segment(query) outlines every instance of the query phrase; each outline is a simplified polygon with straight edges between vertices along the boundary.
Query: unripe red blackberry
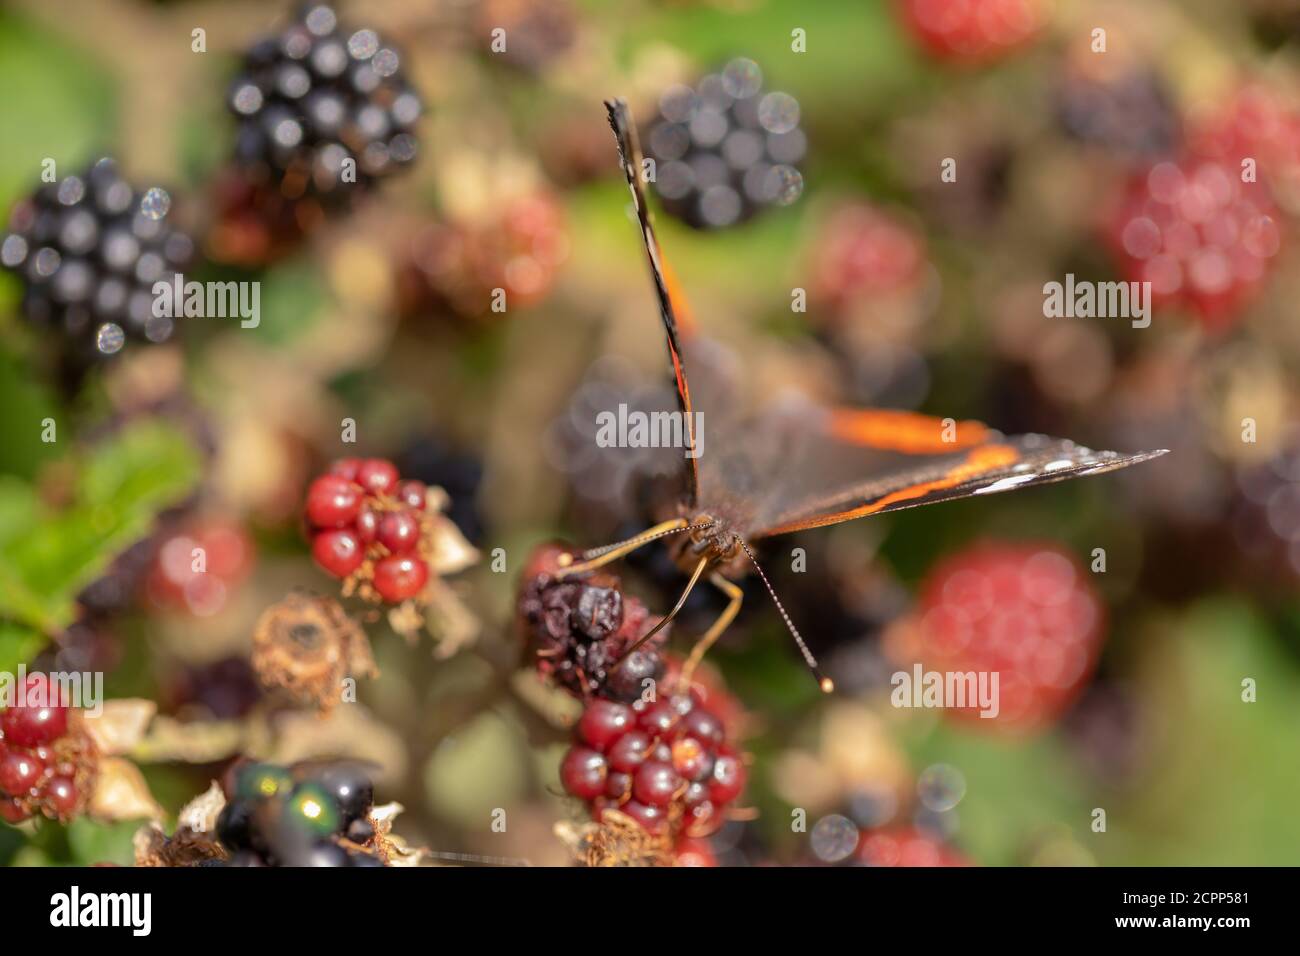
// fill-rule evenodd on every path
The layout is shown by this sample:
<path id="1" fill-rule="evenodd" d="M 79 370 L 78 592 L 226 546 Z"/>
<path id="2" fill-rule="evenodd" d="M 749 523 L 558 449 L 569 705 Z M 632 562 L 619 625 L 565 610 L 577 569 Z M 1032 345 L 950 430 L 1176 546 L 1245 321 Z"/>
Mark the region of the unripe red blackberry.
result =
<path id="1" fill-rule="evenodd" d="M 1044 17 L 1041 0 L 897 0 L 896 6 L 903 26 L 931 56 L 938 60 L 963 65 L 981 65 L 1002 59 L 1029 41 L 1041 28 Z"/>
<path id="2" fill-rule="evenodd" d="M 658 698 L 638 699 L 630 705 L 602 699 L 591 700 L 574 730 L 575 743 L 563 760 L 560 780 L 569 794 L 587 801 L 597 822 L 608 809 L 627 815 L 653 836 L 689 840 L 714 832 L 725 820 L 727 808 L 742 795 L 747 774 L 744 760 L 729 739 L 722 720 L 711 704 L 717 694 L 697 684 L 689 690 L 662 696 L 680 686 L 674 676 L 661 683 Z"/>
<path id="3" fill-rule="evenodd" d="M 37 814 L 66 822 L 82 809 L 91 791 L 98 768 L 98 750 L 82 728 L 61 687 L 42 673 L 32 673 L 14 691 L 14 704 L 0 711 L 0 818 L 14 824 Z"/>
<path id="4" fill-rule="evenodd" d="M 946 558 L 925 576 L 918 599 L 920 659 L 928 671 L 998 675 L 996 714 L 986 717 L 979 701 L 943 712 L 979 729 L 1027 730 L 1037 728 L 1059 716 L 1076 698 L 1094 670 L 1105 635 L 1105 609 L 1094 586 L 1073 558 L 1052 545 L 993 542 L 977 545 Z"/>
<path id="5" fill-rule="evenodd" d="M 569 237 L 563 205 L 553 193 L 541 190 L 522 196 L 502 197 L 485 216 L 422 225 L 410 240 L 408 256 L 399 273 L 403 313 L 416 317 L 432 310 L 447 310 L 462 318 L 480 321 L 494 320 L 516 309 L 533 306 L 547 298 L 569 253 Z M 498 288 L 505 294 L 506 313 L 494 307 Z"/>
<path id="6" fill-rule="evenodd" d="M 0 712 L 0 733 L 7 748 L 36 748 L 48 745 L 65 733 L 68 725 L 68 708 L 57 685 L 52 683 L 45 674 L 31 674 L 17 691 L 15 704 Z"/>
<path id="7" fill-rule="evenodd" d="M 969 861 L 954 849 L 927 832 L 912 826 L 896 826 L 863 832 L 855 856 L 856 862 L 864 866 L 887 867 L 962 867 L 971 865 Z"/>
<path id="8" fill-rule="evenodd" d="M 43 186 L 12 209 L 8 232 L 0 245 L 0 264 L 21 277 L 24 284 L 22 312 L 34 325 L 56 329 L 72 343 L 75 355 L 82 360 L 103 358 L 119 352 L 128 337 L 153 343 L 169 340 L 175 331 L 174 318 L 155 315 L 154 283 L 170 280 L 193 256 L 193 242 L 167 220 L 172 198 L 157 186 L 138 192 L 121 175 L 114 160 L 102 157 L 83 172 Z"/>
<path id="9" fill-rule="evenodd" d="M 679 84 L 660 95 L 658 117 L 651 123 L 645 141 L 647 153 L 655 162 L 653 186 L 668 213 L 698 229 L 723 228 L 744 221 L 773 205 L 789 205 L 799 197 L 804 182 L 797 168 L 806 150 L 806 137 L 798 125 L 800 113 L 796 98 L 782 92 L 762 92 L 762 73 L 752 60 L 740 58 L 730 61 L 720 73 L 707 75 L 692 88 Z"/>
<path id="10" fill-rule="evenodd" d="M 158 606 L 179 609 L 201 617 L 209 617 L 219 612 L 226 604 L 232 592 L 248 578 L 256 558 L 254 542 L 245 529 L 236 524 L 214 519 L 207 519 L 187 524 L 161 537 L 156 556 L 146 579 L 147 594 L 152 603 Z"/>
<path id="11" fill-rule="evenodd" d="M 345 581 L 345 594 L 357 590 L 366 599 L 395 605 L 420 596 L 424 592 L 431 573 L 434 516 L 425 511 L 426 486 L 417 481 L 403 481 L 395 465 L 384 459 L 341 458 L 332 464 L 329 472 L 316 478 L 308 488 L 304 510 L 315 562 L 330 575 Z"/>
<path id="12" fill-rule="evenodd" d="M 373 30 L 342 27 L 332 7 L 321 2 L 301 6 L 295 19 L 277 35 L 262 39 L 245 53 L 242 72 L 231 86 L 228 103 L 239 122 L 235 151 L 237 160 L 254 173 L 252 178 L 277 185 L 281 194 L 293 199 L 309 194 L 325 199 L 345 201 L 357 190 L 412 163 L 419 147 L 413 130 L 423 108 L 420 99 L 402 75 L 400 55 Z"/>
<path id="13" fill-rule="evenodd" d="M 664 676 L 662 652 L 669 628 L 665 628 L 630 654 L 626 653 L 656 622 L 638 598 L 624 593 L 616 575 L 601 573 L 561 579 L 556 577 L 561 555 L 570 554 L 563 546 L 551 544 L 536 548 L 525 568 L 518 607 L 521 630 L 536 654 L 538 671 L 580 697 L 595 695 L 626 703 L 637 700 L 648 685 Z"/>
<path id="14" fill-rule="evenodd" d="M 1208 330 L 1220 333 L 1235 324 L 1270 272 L 1282 242 L 1283 225 L 1264 181 L 1244 181 L 1241 166 L 1191 156 L 1155 164 L 1133 179 L 1109 223 L 1108 236 L 1128 280 L 1149 282 L 1154 303 L 1189 308 Z"/>
<path id="15" fill-rule="evenodd" d="M 918 299 L 923 296 L 928 264 L 925 239 L 914 226 L 869 203 L 856 202 L 842 205 L 831 215 L 820 229 L 811 258 L 812 278 L 811 295 L 836 318 L 874 303 Z M 918 305 L 912 311 L 921 311 Z"/>
<path id="16" fill-rule="evenodd" d="M 1254 82 L 1238 88 L 1227 100 L 1197 110 L 1188 121 L 1188 149 L 1195 155 L 1219 161 L 1241 172 L 1247 159 L 1257 179 L 1267 184 L 1272 197 L 1292 215 L 1300 213 L 1300 99 L 1289 85 Z"/>

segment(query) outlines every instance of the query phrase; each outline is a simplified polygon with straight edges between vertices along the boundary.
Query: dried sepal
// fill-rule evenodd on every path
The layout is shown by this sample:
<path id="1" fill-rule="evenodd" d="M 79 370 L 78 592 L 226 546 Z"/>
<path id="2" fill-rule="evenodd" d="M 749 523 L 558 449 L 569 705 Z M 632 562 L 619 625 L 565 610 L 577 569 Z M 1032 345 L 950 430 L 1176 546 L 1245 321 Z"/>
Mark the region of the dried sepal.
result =
<path id="1" fill-rule="evenodd" d="M 146 699 L 131 698 L 106 701 L 98 716 L 83 712 L 85 729 L 102 754 L 109 755 L 118 755 L 130 753 L 143 739 L 150 724 L 157 712 L 157 703 Z"/>
<path id="2" fill-rule="evenodd" d="M 404 868 L 417 867 L 423 864 L 430 854 L 426 847 L 410 847 L 403 838 L 395 836 L 381 838 L 383 848 L 382 856 L 387 866 Z"/>
<path id="3" fill-rule="evenodd" d="M 390 832 L 394 821 L 401 813 L 405 811 L 405 807 L 400 803 L 394 801 L 389 803 L 372 807 L 369 816 L 370 820 L 376 827 L 377 832 L 385 834 Z"/>
<path id="4" fill-rule="evenodd" d="M 427 490 L 425 513 L 434 517 L 429 541 L 429 552 L 431 559 L 431 569 L 439 576 L 455 574 L 472 566 L 480 560 L 481 554 L 464 536 L 457 525 L 444 513 L 450 499 L 442 488 L 434 487 Z"/>
<path id="5" fill-rule="evenodd" d="M 218 817 L 226 804 L 226 797 L 218 781 L 213 780 L 206 791 L 188 802 L 178 813 L 178 828 L 187 828 L 197 833 L 215 834 Z"/>
<path id="6" fill-rule="evenodd" d="M 255 720 L 184 722 L 165 716 L 158 716 L 151 722 L 147 733 L 132 749 L 130 756 L 139 763 L 178 762 L 197 764 L 215 763 L 241 752 L 255 752 L 259 746 L 264 746 L 269 733 L 264 724 Z"/>
<path id="7" fill-rule="evenodd" d="M 121 757 L 106 757 L 100 760 L 95 782 L 90 794 L 87 810 L 90 816 L 101 821 L 117 821 L 141 819 L 161 819 L 164 815 L 164 810 L 153 797 L 142 774 L 136 765 Z"/>
<path id="8" fill-rule="evenodd" d="M 428 855 L 429 851 L 424 847 L 412 847 L 402 838 L 393 834 L 392 829 L 395 818 L 405 810 L 402 804 L 395 802 L 372 807 L 368 818 L 375 830 L 375 835 L 371 842 L 369 849 L 376 853 L 389 867 L 415 867 L 420 865 Z"/>

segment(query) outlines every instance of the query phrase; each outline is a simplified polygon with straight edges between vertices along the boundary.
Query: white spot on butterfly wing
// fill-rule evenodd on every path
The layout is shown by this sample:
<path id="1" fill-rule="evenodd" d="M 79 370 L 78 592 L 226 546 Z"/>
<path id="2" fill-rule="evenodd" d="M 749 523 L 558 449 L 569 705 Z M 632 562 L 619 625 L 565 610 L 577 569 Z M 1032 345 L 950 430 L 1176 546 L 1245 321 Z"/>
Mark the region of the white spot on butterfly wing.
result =
<path id="1" fill-rule="evenodd" d="M 988 494 L 1009 490 L 1022 484 L 1032 481 L 1039 476 L 1036 472 L 1027 474 L 1015 475 L 1000 479 L 990 484 L 974 490 L 973 495 Z"/>

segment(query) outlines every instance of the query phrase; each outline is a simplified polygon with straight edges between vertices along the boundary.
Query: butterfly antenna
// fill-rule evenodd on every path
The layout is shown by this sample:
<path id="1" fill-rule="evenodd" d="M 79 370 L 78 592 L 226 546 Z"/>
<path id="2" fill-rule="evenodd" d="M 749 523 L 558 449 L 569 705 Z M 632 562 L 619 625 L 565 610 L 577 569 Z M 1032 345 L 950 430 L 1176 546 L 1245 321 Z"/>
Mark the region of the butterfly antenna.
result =
<path id="1" fill-rule="evenodd" d="M 581 560 L 586 561 L 591 560 L 635 542 L 640 544 L 647 543 L 670 535 L 688 531 L 705 530 L 712 526 L 714 522 L 707 522 L 696 525 L 686 525 L 648 534 L 644 532 L 628 539 L 584 551 L 581 556 Z"/>
<path id="2" fill-rule="evenodd" d="M 612 666 L 611 671 L 617 668 L 634 652 L 674 619 L 680 611 L 708 565 L 709 559 L 705 557 L 700 559 L 689 581 L 672 610 L 622 654 Z"/>
<path id="3" fill-rule="evenodd" d="M 834 690 L 834 682 L 822 672 L 816 659 L 782 604 L 767 576 L 757 561 L 753 552 L 745 541 L 741 538 L 740 543 L 766 588 L 783 620 L 794 639 L 807 665 L 817 679 L 822 692 L 829 693 Z"/>

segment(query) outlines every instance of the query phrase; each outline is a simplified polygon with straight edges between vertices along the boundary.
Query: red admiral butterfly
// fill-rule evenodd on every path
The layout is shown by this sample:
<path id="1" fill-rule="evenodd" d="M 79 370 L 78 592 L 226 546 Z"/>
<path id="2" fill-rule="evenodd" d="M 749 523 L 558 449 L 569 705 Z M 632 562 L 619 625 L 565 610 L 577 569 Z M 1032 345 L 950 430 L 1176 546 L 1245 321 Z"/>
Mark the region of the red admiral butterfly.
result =
<path id="1" fill-rule="evenodd" d="M 1108 472 L 1163 455 L 1167 449 L 1126 455 L 1108 451 L 1096 452 L 1067 440 L 1038 435 L 1006 436 L 976 421 L 956 422 L 903 411 L 828 408 L 806 403 L 740 420 L 709 367 L 695 397 L 687 383 L 686 358 L 700 346 L 678 286 L 657 242 L 641 185 L 642 158 L 630 111 L 624 100 L 605 102 L 639 223 L 664 328 L 688 448 L 686 486 L 673 517 L 624 542 L 588 551 L 561 571 L 561 576 L 585 573 L 659 538 L 685 532 L 675 557 L 691 578 L 675 607 L 641 642 L 647 640 L 678 613 L 691 590 L 704 575 L 731 599 L 719 618 L 698 641 L 682 673 L 685 679 L 737 614 L 743 593 L 732 581 L 754 567 L 824 691 L 832 688 L 754 557 L 752 541 L 911 507 Z M 711 431 L 709 455 L 696 455 L 696 396 L 708 409 Z"/>

